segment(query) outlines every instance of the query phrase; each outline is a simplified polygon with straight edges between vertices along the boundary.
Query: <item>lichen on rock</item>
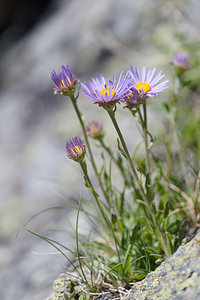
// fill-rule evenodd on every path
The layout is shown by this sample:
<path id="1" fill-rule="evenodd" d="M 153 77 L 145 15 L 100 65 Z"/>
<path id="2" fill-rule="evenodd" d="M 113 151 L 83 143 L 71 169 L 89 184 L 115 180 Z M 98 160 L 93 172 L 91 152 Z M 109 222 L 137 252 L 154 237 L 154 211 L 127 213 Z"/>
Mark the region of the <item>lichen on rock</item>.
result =
<path id="1" fill-rule="evenodd" d="M 153 272 L 149 273 L 145 279 L 139 282 L 133 284 L 133 287 L 125 297 L 123 297 L 123 300 L 169 300 L 199 300 L 200 298 L 200 231 L 194 239 L 185 245 L 179 247 L 179 248 L 169 259 L 165 261 Z"/>
<path id="2" fill-rule="evenodd" d="M 80 280 L 75 280 L 71 277 L 68 275 L 64 273 L 63 273 L 54 281 L 53 286 L 53 295 L 45 300 L 60 300 L 75 299 L 79 299 L 79 298 L 82 294 L 86 294 L 86 287 L 82 284 Z"/>

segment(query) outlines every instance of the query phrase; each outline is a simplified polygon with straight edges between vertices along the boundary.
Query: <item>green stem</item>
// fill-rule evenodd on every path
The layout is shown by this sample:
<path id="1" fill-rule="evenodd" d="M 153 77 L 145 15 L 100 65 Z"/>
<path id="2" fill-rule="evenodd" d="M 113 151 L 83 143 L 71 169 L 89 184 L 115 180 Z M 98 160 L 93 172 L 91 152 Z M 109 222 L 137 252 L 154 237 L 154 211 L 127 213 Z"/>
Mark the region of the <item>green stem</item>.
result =
<path id="1" fill-rule="evenodd" d="M 96 202 L 101 214 L 102 214 L 103 219 L 104 219 L 107 226 L 109 230 L 111 230 L 110 226 L 106 217 L 100 203 L 98 194 L 97 193 L 94 188 L 90 179 L 88 175 L 87 169 L 85 164 L 82 160 L 82 162 L 80 162 L 80 165 L 83 172 L 88 185 L 96 201 Z"/>
<path id="2" fill-rule="evenodd" d="M 112 110 L 108 110 L 108 113 L 111 119 L 119 137 L 121 143 L 125 153 L 131 169 L 134 176 L 138 184 L 138 186 L 142 194 L 144 199 L 148 199 L 146 197 L 146 195 L 142 186 L 140 183 L 140 181 L 137 173 L 134 166 L 131 158 L 127 147 L 124 139 L 120 129 L 116 120 L 114 111 Z"/>
<path id="3" fill-rule="evenodd" d="M 151 171 L 150 161 L 149 156 L 148 141 L 148 136 L 147 121 L 147 117 L 146 104 L 146 100 L 144 100 L 143 105 L 144 120 L 144 124 L 143 128 L 144 134 L 145 145 L 146 155 L 147 168 L 147 172 L 150 173 Z"/>
<path id="4" fill-rule="evenodd" d="M 76 101 L 76 97 L 75 99 L 74 95 L 71 95 L 70 97 L 74 108 L 76 112 L 78 118 L 81 126 L 82 128 L 83 133 L 85 141 L 90 158 L 91 162 L 92 165 L 96 176 L 99 183 L 101 189 L 108 205 L 109 207 L 110 208 L 111 208 L 111 204 L 108 196 L 105 190 L 104 189 L 101 179 L 101 178 L 98 173 L 98 172 L 93 156 L 89 141 L 87 135 L 84 123 L 82 117 L 82 115 L 78 107 Z"/>
<path id="5" fill-rule="evenodd" d="M 145 202 L 148 208 L 151 218 L 152 221 L 159 234 L 161 243 L 163 247 L 163 249 L 167 257 L 170 257 L 171 253 L 171 252 L 168 248 L 166 239 L 158 223 L 157 222 L 154 214 L 151 207 L 151 204 L 148 199 L 142 186 L 139 182 L 139 178 L 136 171 L 131 158 L 129 152 L 122 134 L 115 117 L 115 114 L 113 110 L 107 110 L 110 117 L 116 130 L 120 140 L 125 153 L 131 169 L 135 178 L 136 178 L 137 183 L 143 197 L 143 199 Z"/>

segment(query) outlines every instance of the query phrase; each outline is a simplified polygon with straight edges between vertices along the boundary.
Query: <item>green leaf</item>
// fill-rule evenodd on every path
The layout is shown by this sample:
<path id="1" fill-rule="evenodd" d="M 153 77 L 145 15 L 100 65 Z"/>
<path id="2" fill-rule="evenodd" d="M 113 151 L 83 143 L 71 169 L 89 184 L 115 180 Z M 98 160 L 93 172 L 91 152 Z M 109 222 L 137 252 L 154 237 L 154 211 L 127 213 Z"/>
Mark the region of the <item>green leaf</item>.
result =
<path id="1" fill-rule="evenodd" d="M 132 242 L 136 241 L 134 240 L 137 239 L 139 231 L 140 231 L 140 227 L 137 223 L 137 225 L 135 225 L 135 228 L 134 226 L 130 235 L 130 238 Z"/>
<path id="2" fill-rule="evenodd" d="M 117 218 L 116 214 L 112 213 L 111 217 L 111 221 L 113 225 L 116 224 L 117 220 Z"/>
<path id="3" fill-rule="evenodd" d="M 84 183 L 86 188 L 90 188 L 90 186 L 88 184 L 86 177 L 84 175 Z"/>
<path id="4" fill-rule="evenodd" d="M 154 143 L 154 142 L 155 141 L 151 140 L 150 141 L 148 144 L 148 150 L 151 150 L 152 146 L 153 148 Z"/>
<path id="5" fill-rule="evenodd" d="M 138 162 L 137 163 L 137 168 L 139 172 L 145 175 L 146 175 L 146 169 L 145 160 L 143 160 L 145 159 L 141 160 Z"/>
<path id="6" fill-rule="evenodd" d="M 172 253 L 174 252 L 174 248 L 173 241 L 171 234 L 168 232 L 165 233 L 165 234 L 168 238 L 169 245 Z"/>
<path id="7" fill-rule="evenodd" d="M 96 245 L 98 249 L 101 250 L 102 250 L 108 253 L 109 255 L 114 256 L 116 255 L 116 251 L 106 244 L 104 243 L 99 242 L 95 242 L 95 247 Z M 92 245 L 91 243 L 91 245 L 90 248 Z"/>
<path id="8" fill-rule="evenodd" d="M 131 264 L 130 260 L 131 262 L 130 258 L 133 245 L 132 243 L 131 246 L 130 244 L 125 254 L 125 258 L 124 262 L 123 267 L 125 271 L 126 274 L 127 272 L 130 273 L 131 269 Z"/>
<path id="9" fill-rule="evenodd" d="M 108 265 L 108 266 L 121 275 L 122 275 L 124 271 L 123 270 L 122 266 L 118 263 L 112 263 Z"/>
<path id="10" fill-rule="evenodd" d="M 90 298 L 90 294 L 88 291 L 86 294 L 82 294 L 79 298 L 79 300 L 89 300 Z"/>
<path id="11" fill-rule="evenodd" d="M 138 182 L 138 185 L 141 186 L 142 186 L 142 179 L 140 178 Z"/>
<path id="12" fill-rule="evenodd" d="M 167 217 L 169 213 L 169 202 L 167 201 L 165 206 L 164 213 L 164 218 L 168 218 Z"/>
<path id="13" fill-rule="evenodd" d="M 122 222 L 122 220 L 120 219 L 118 219 L 117 224 L 122 234 L 124 233 L 124 228 Z"/>
<path id="14" fill-rule="evenodd" d="M 127 159 L 126 153 L 124 151 L 121 147 L 119 139 L 117 137 L 117 141 L 118 149 L 123 156 Z"/>
<path id="15" fill-rule="evenodd" d="M 135 273 L 133 277 L 133 279 L 139 281 L 143 279 L 143 277 L 144 279 L 146 275 L 146 271 L 145 273 L 144 271 L 142 275 L 142 271 L 140 275 L 139 271 L 136 271 L 139 273 Z"/>
<path id="16" fill-rule="evenodd" d="M 74 264 L 72 260 L 59 248 L 55 245 L 58 245 L 74 254 L 73 251 L 66 247 L 60 243 L 53 240 L 47 237 L 45 237 L 34 232 L 30 230 L 26 229 L 26 231 L 40 238 L 51 245 L 52 246 L 62 254 L 69 262 L 77 272 L 80 276 L 83 279 L 81 275 L 81 274 L 78 269 Z"/>
<path id="17" fill-rule="evenodd" d="M 147 191 L 147 194 L 151 188 L 150 178 L 150 174 L 149 172 L 146 176 L 145 187 Z"/>
<path id="18" fill-rule="evenodd" d="M 163 105 L 167 112 L 169 113 L 170 109 L 169 104 L 167 103 L 163 103 Z"/>

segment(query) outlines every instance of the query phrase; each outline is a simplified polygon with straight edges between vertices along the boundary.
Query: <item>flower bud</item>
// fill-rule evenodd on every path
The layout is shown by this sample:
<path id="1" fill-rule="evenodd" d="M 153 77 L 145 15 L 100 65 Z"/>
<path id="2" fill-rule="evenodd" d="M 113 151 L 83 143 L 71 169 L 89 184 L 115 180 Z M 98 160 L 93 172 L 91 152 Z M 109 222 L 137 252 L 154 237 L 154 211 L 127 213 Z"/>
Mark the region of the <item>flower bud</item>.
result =
<path id="1" fill-rule="evenodd" d="M 100 123 L 96 121 L 92 121 L 86 128 L 87 135 L 90 137 L 94 139 L 99 139 L 103 137 L 103 127 L 101 123 L 100 125 Z"/>
<path id="2" fill-rule="evenodd" d="M 61 73 L 57 74 L 54 69 L 51 74 L 52 79 L 54 82 L 56 86 L 54 89 L 54 93 L 57 94 L 63 94 L 67 96 L 75 93 L 75 87 L 78 81 L 72 73 L 68 65 L 67 65 L 64 66 L 63 64 Z"/>
<path id="3" fill-rule="evenodd" d="M 70 140 L 66 142 L 66 148 L 67 156 L 71 159 L 75 161 L 80 162 L 84 159 L 86 150 L 86 146 L 84 145 L 79 137 L 75 137 Z"/>

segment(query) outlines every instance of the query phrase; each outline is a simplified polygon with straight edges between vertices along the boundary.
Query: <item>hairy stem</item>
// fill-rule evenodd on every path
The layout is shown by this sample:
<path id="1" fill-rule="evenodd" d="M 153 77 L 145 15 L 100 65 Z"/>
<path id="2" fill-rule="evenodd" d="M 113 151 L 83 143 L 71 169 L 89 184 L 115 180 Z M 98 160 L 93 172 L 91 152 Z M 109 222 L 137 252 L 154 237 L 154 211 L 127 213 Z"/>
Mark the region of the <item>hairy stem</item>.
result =
<path id="1" fill-rule="evenodd" d="M 146 155 L 147 168 L 147 172 L 150 173 L 151 171 L 150 161 L 149 156 L 148 141 L 148 136 L 147 121 L 147 117 L 146 104 L 146 100 L 144 100 L 143 106 L 144 120 L 144 124 L 143 128 L 144 134 L 145 147 Z"/>

